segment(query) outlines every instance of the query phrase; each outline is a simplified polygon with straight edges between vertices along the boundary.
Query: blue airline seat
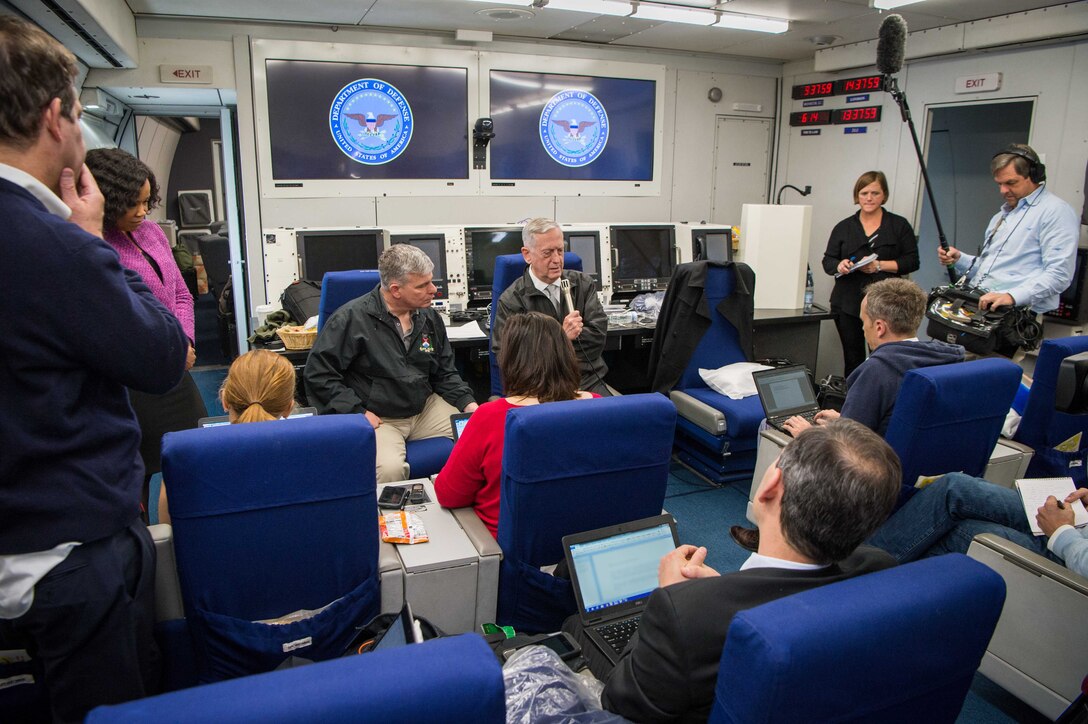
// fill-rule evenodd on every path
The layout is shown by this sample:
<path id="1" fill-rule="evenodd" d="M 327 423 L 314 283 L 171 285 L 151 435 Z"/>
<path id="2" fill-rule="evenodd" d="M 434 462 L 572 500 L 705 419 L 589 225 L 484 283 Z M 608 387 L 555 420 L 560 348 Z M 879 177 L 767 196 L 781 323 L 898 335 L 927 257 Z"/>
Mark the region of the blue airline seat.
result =
<path id="1" fill-rule="evenodd" d="M 755 463 L 759 426 L 765 415 L 757 395 L 735 400 L 718 393 L 707 386 L 699 374 L 699 369 L 716 369 L 733 363 L 750 361 L 742 348 L 737 330 L 718 309 L 719 305 L 732 294 L 735 286 L 735 272 L 729 267 L 708 265 L 704 296 L 712 322 L 701 339 L 671 395 L 679 410 L 676 434 L 677 457 L 712 483 L 720 484 L 751 478 Z M 697 414 L 693 407 L 703 409 L 699 412 L 719 413 L 725 425 L 709 424 L 705 414 Z"/>
<path id="2" fill-rule="evenodd" d="M 1003 579 L 991 569 L 959 553 L 926 559 L 799 593 L 741 612 L 732 620 L 722 655 L 710 724 L 749 722 L 947 722 L 955 722 L 1003 608 L 1006 590 Z"/>
<path id="3" fill-rule="evenodd" d="M 966 362 L 915 369 L 904 376 L 885 438 L 899 456 L 903 467 L 903 490 L 898 504 L 904 503 L 915 491 L 914 485 L 919 476 L 932 476 L 959 471 L 979 478 L 983 476 L 1020 382 L 1021 368 L 1006 358 L 988 358 Z"/>
<path id="4" fill-rule="evenodd" d="M 200 682 L 208 682 L 272 670 L 292 654 L 317 661 L 341 655 L 358 627 L 377 614 L 380 604 L 373 429 L 362 415 L 333 415 L 181 431 L 163 437 L 163 469 L 168 485 L 176 561 L 187 630 L 195 652 L 184 651 L 185 637 L 175 634 L 165 640 L 178 646 L 177 659 L 194 654 Z M 292 623 L 260 623 L 303 610 L 320 612 Z"/>
<path id="5" fill-rule="evenodd" d="M 1088 455 L 1088 414 L 1072 415 L 1056 411 L 1054 407 L 1057 378 L 1062 361 L 1067 357 L 1088 351 L 1088 335 L 1045 340 L 1040 349 L 1034 370 L 1033 380 L 1014 439 L 1033 448 L 1035 452 L 1027 470 L 1027 477 L 1062 477 L 1072 475 L 1081 487 L 1086 484 Z M 1063 452 L 1053 448 L 1078 433 L 1083 436 L 1075 451 Z"/>
<path id="6" fill-rule="evenodd" d="M 498 541 L 503 553 L 500 571 L 497 622 L 512 625 L 520 631 L 542 632 L 559 630 L 564 618 L 576 611 L 570 580 L 550 576 L 539 569 L 563 561 L 562 536 L 661 514 L 668 474 L 676 410 L 665 396 L 654 393 L 579 401 L 555 402 L 512 410 L 507 414 L 503 452 Z"/>
<path id="7" fill-rule="evenodd" d="M 154 721 L 182 724 L 248 724 L 255 721 L 267 724 L 333 724 L 340 721 L 362 724 L 427 724 L 440 721 L 446 724 L 502 724 L 505 720 L 505 699 L 502 673 L 498 660 L 479 634 L 466 634 L 367 654 L 211 684 L 113 706 L 98 707 L 89 713 L 86 724 L 121 724 Z"/>

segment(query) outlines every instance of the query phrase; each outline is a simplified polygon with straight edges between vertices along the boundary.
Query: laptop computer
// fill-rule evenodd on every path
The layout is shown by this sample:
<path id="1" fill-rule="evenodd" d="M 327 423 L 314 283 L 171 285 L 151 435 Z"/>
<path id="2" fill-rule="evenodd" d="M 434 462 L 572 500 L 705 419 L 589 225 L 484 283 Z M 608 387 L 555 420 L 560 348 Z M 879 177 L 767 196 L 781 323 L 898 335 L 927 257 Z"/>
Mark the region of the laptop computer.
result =
<path id="1" fill-rule="evenodd" d="M 464 429 L 467 424 L 470 417 L 471 417 L 471 413 L 458 413 L 450 416 L 451 426 L 454 442 L 456 442 L 463 433 Z"/>
<path id="2" fill-rule="evenodd" d="M 819 408 L 816 399 L 816 393 L 805 366 L 799 364 L 754 372 L 752 376 L 769 425 L 789 434 L 781 425 L 784 421 L 797 414 L 812 423 Z"/>
<path id="3" fill-rule="evenodd" d="M 198 420 L 198 427 L 212 427 L 228 425 L 230 424 L 229 416 L 225 415 L 219 416 L 205 417 Z M 289 416 L 289 418 L 310 417 L 318 414 L 316 408 L 310 407 L 296 408 Z"/>
<path id="4" fill-rule="evenodd" d="M 637 630 L 643 609 L 652 591 L 658 587 L 658 568 L 660 559 L 679 545 L 675 520 L 671 515 L 665 514 L 636 521 L 563 537 L 563 545 L 581 621 L 588 637 L 613 665 L 618 662 L 631 637 Z"/>

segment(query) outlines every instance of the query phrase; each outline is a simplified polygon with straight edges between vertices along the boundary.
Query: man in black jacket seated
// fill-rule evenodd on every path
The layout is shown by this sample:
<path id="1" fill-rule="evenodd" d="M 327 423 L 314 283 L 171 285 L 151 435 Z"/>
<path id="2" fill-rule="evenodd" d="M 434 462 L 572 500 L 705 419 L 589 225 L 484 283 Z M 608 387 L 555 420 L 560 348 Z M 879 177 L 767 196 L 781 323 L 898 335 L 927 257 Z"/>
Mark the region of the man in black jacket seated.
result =
<path id="1" fill-rule="evenodd" d="M 460 377 L 454 365 L 454 356 L 443 321 L 431 306 L 436 290 L 433 280 L 433 263 L 419 248 L 399 243 L 384 251 L 378 259 L 380 285 L 370 292 L 346 304 L 331 315 L 317 339 L 308 358 L 304 378 L 308 398 L 321 414 L 363 413 L 375 430 L 377 483 L 386 483 L 408 479 L 411 473 L 406 462 L 406 441 L 444 436 L 452 438 L 450 415 L 460 411 L 472 413 L 477 407 L 471 388 Z"/>
<path id="2" fill-rule="evenodd" d="M 887 518 L 899 494 L 901 470 L 897 456 L 879 436 L 857 422 L 841 420 L 807 430 L 790 443 L 760 481 L 752 506 L 760 533 L 760 548 L 735 572 L 722 575 L 704 564 L 707 549 L 684 544 L 660 560 L 659 587 L 650 595 L 639 629 L 616 668 L 605 678 L 599 661 L 590 661 L 595 674 L 606 680 L 601 703 L 607 709 L 639 722 L 706 721 L 713 699 L 720 657 L 732 617 L 738 612 L 788 595 L 895 565 L 893 559 L 878 549 L 858 546 Z M 569 619 L 564 628 L 582 639 L 583 648 L 592 654 L 594 646 Z"/>

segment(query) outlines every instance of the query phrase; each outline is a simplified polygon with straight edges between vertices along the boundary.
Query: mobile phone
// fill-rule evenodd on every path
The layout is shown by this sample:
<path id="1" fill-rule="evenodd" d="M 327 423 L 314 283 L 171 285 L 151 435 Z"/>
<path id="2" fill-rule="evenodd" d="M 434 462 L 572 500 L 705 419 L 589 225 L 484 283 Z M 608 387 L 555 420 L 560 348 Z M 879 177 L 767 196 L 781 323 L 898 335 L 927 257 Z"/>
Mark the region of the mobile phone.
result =
<path id="1" fill-rule="evenodd" d="M 377 504 L 379 508 L 390 509 L 401 509 L 406 501 L 409 493 L 408 489 L 402 486 L 397 486 L 387 485 L 382 491 L 378 499 Z"/>
<path id="2" fill-rule="evenodd" d="M 581 655 L 581 647 L 567 632 L 559 632 L 534 641 L 528 642 L 517 648 L 503 650 L 503 658 L 508 661 L 518 649 L 533 645 L 541 645 L 553 650 L 562 660 L 569 661 Z"/>
<path id="3" fill-rule="evenodd" d="M 413 505 L 420 505 L 429 502 L 425 490 L 424 485 L 420 483 L 414 483 L 410 489 L 408 499 L 408 504 Z"/>

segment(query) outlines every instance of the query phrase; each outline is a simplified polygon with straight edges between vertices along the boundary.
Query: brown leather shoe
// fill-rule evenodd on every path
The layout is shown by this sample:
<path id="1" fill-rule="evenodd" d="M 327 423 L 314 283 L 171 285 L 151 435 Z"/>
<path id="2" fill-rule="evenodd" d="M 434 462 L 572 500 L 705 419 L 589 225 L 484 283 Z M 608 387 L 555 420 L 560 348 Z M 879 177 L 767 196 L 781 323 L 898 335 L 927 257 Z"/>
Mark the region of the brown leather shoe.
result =
<path id="1" fill-rule="evenodd" d="M 738 545 L 747 550 L 753 552 L 757 552 L 759 544 L 759 530 L 755 528 L 748 528 L 738 525 L 730 526 L 729 532 L 731 537 Z"/>

